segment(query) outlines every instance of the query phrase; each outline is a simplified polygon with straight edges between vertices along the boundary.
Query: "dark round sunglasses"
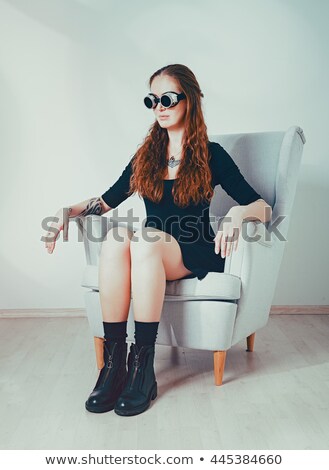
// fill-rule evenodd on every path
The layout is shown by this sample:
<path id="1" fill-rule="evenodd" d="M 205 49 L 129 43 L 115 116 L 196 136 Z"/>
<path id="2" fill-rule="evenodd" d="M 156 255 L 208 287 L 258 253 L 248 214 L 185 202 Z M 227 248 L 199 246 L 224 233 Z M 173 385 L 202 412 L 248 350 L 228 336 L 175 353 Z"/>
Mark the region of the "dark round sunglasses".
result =
<path id="1" fill-rule="evenodd" d="M 165 92 L 160 98 L 150 92 L 144 99 L 144 103 L 146 107 L 150 109 L 154 109 L 157 106 L 158 102 L 161 102 L 162 106 L 166 108 L 168 108 L 176 106 L 181 100 L 186 99 L 186 95 L 183 93 L 177 94 L 179 93 L 173 92 Z"/>

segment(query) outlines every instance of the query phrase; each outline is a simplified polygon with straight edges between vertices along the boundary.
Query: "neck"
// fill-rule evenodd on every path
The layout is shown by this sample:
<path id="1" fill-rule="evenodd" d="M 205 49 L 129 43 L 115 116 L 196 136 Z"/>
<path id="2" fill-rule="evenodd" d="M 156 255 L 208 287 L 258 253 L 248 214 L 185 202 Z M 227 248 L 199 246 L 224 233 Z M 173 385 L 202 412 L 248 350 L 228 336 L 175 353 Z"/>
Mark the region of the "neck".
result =
<path id="1" fill-rule="evenodd" d="M 169 151 L 173 154 L 179 152 L 179 151 L 182 147 L 183 143 L 184 129 L 172 130 L 167 129 L 169 139 L 168 146 Z"/>

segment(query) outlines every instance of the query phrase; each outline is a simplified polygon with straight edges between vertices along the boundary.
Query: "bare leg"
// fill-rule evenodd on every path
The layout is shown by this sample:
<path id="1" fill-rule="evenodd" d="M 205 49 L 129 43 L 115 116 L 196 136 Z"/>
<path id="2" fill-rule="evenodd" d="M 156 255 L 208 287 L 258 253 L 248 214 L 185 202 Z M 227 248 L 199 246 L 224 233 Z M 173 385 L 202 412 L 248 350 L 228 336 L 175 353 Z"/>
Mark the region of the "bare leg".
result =
<path id="1" fill-rule="evenodd" d="M 106 238 L 102 244 L 99 266 L 99 289 L 102 314 L 104 322 L 119 322 L 126 321 L 128 317 L 131 297 L 131 265 L 129 244 L 133 233 L 125 227 L 115 227 L 109 231 Z"/>
<path id="2" fill-rule="evenodd" d="M 190 273 L 183 264 L 179 245 L 173 237 L 161 231 L 154 234 L 155 228 L 142 227 L 142 231 L 135 232 L 130 244 L 132 289 L 135 322 L 145 322 L 143 323 L 159 322 L 162 310 L 166 283 L 166 279 L 177 279 Z M 128 372 L 126 385 L 115 405 L 115 413 L 125 416 L 130 416 L 141 413 L 149 407 L 151 401 L 157 397 L 157 384 L 154 369 L 155 344 L 143 344 L 140 348 L 138 345 L 138 335 L 136 335 L 136 344 L 132 344 L 128 359 Z M 153 235 L 151 240 L 144 237 L 145 233 Z"/>
<path id="3" fill-rule="evenodd" d="M 147 322 L 159 322 L 161 315 L 166 285 L 166 280 L 172 280 L 179 279 L 191 273 L 183 264 L 181 251 L 177 240 L 169 234 L 153 228 L 144 227 L 142 230 L 147 230 L 147 233 L 140 231 L 135 232 L 134 237 L 131 241 L 130 248 L 132 262 L 131 267 L 132 289 L 134 316 L 136 321 Z"/>
<path id="4" fill-rule="evenodd" d="M 130 239 L 134 234 L 125 227 L 115 227 L 109 231 L 102 244 L 99 266 L 99 290 L 103 321 L 109 323 L 118 323 L 127 321 L 129 311 L 131 295 L 131 272 L 130 249 Z M 127 378 L 126 362 L 127 346 L 127 341 L 113 341 L 114 336 L 109 337 L 105 327 L 104 338 L 99 337 L 95 338 L 96 357 L 99 370 L 99 375 L 95 386 L 85 404 L 86 409 L 91 412 L 100 413 L 113 410 L 125 386 Z"/>

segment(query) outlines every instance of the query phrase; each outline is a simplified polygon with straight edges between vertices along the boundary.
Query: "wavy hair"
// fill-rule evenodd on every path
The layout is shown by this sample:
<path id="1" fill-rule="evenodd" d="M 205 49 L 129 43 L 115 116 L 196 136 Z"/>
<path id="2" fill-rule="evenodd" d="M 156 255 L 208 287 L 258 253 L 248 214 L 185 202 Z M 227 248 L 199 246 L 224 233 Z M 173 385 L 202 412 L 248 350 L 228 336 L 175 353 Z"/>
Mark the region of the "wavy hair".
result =
<path id="1" fill-rule="evenodd" d="M 209 157 L 207 128 L 203 117 L 201 98 L 204 96 L 194 74 L 187 66 L 179 64 L 171 64 L 158 69 L 150 78 L 149 83 L 150 88 L 154 78 L 160 75 L 173 77 L 178 83 L 182 91 L 186 96 L 186 106 L 185 125 L 182 150 L 182 162 L 179 167 L 172 189 L 175 204 L 181 207 L 185 207 L 190 203 L 210 202 L 214 191 L 211 184 L 211 172 L 209 166 Z M 136 192 L 156 203 L 160 202 L 164 189 L 164 179 L 167 174 L 167 147 L 169 139 L 167 130 L 161 127 L 157 120 L 151 125 L 147 135 L 135 154 L 132 161 L 132 174 L 130 180 L 129 196 Z"/>

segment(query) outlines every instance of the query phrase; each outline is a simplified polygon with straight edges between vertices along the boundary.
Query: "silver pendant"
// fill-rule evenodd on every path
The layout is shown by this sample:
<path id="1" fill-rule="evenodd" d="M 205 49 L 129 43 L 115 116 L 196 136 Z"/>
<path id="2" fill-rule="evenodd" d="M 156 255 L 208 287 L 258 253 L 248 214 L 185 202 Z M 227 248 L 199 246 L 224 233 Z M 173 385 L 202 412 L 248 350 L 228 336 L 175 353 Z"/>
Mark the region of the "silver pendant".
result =
<path id="1" fill-rule="evenodd" d="M 181 161 L 180 159 L 176 160 L 175 159 L 173 156 L 171 156 L 168 162 L 168 166 L 171 168 L 175 167 L 175 166 L 179 165 L 180 161 Z"/>

